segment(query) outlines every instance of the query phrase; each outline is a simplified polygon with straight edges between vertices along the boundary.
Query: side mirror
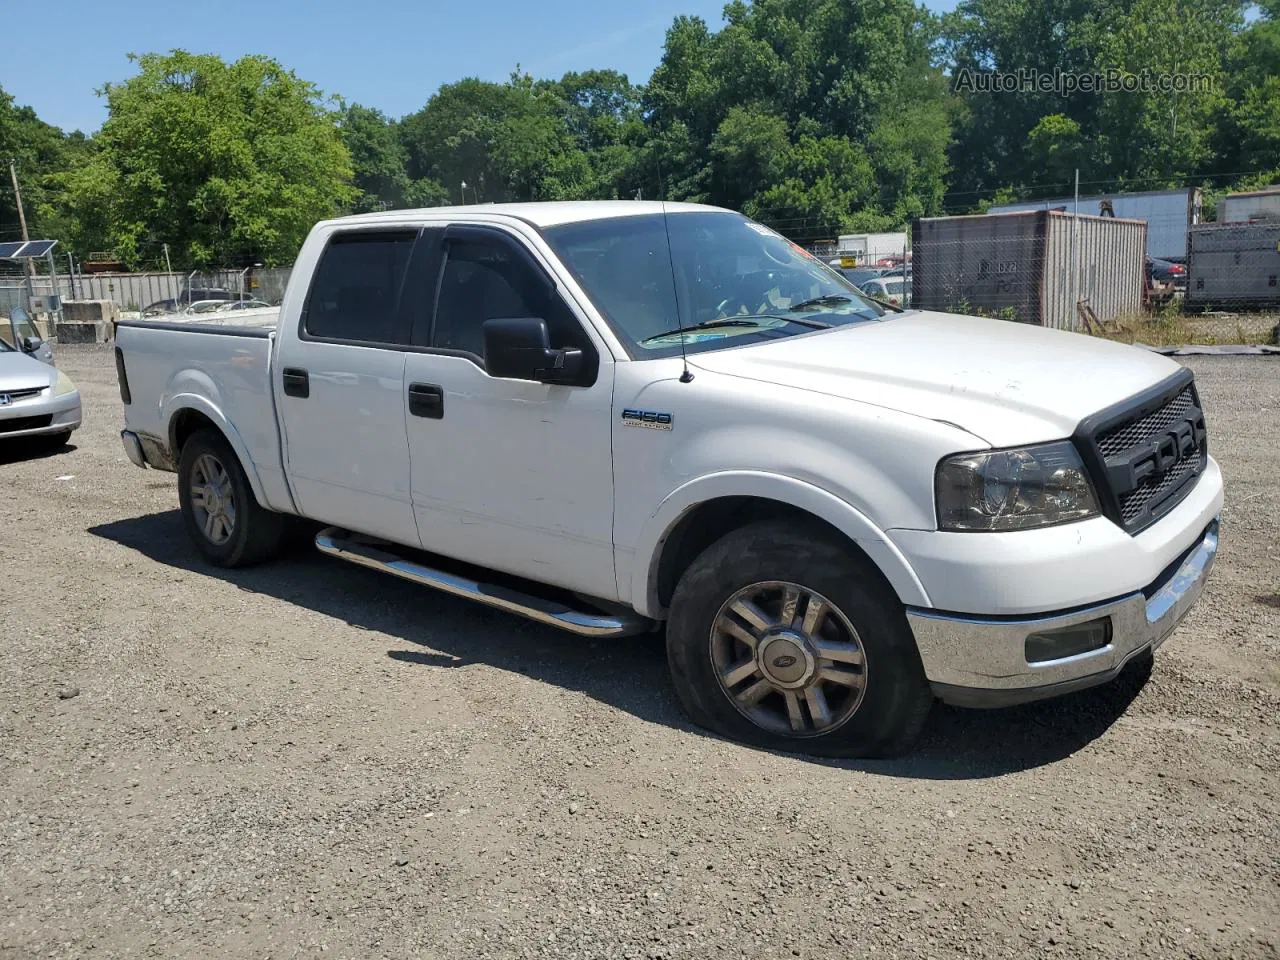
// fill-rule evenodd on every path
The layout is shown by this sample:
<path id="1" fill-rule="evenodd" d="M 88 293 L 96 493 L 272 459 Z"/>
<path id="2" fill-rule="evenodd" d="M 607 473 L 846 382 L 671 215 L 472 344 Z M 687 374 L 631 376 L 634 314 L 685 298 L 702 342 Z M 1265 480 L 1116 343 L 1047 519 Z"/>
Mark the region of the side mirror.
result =
<path id="1" fill-rule="evenodd" d="M 36 352 L 43 344 L 43 340 L 37 335 L 22 337 L 21 344 L 21 348 L 23 352 L 30 353 Z"/>
<path id="2" fill-rule="evenodd" d="M 486 370 L 492 377 L 528 380 L 553 384 L 569 384 L 576 381 L 582 370 L 583 358 L 582 350 L 575 348 L 552 349 L 545 320 L 537 318 L 488 319 L 483 324 Z"/>

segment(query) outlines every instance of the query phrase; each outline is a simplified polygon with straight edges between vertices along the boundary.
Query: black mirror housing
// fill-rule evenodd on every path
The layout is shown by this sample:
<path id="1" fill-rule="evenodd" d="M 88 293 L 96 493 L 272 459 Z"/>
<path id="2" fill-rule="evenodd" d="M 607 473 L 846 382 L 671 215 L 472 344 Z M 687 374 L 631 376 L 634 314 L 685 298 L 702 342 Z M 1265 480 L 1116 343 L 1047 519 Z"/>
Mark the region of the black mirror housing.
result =
<path id="1" fill-rule="evenodd" d="M 582 350 L 575 348 L 555 349 L 551 347 L 546 322 L 539 318 L 504 318 L 485 321 L 482 326 L 484 337 L 486 370 L 492 377 L 518 379 L 554 384 L 575 382 L 582 372 L 583 360 Z"/>
<path id="2" fill-rule="evenodd" d="M 43 340 L 38 336 L 32 335 L 22 338 L 21 343 L 21 349 L 27 353 L 33 353 L 39 349 L 43 344 Z"/>

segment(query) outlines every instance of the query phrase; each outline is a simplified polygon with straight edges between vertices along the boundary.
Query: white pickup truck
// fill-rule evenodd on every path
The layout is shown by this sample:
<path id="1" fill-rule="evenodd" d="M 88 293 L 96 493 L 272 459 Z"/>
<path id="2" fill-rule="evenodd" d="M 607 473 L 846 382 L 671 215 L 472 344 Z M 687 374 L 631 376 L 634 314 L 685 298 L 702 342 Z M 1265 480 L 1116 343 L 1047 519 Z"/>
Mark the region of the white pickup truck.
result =
<path id="1" fill-rule="evenodd" d="M 177 472 L 182 515 L 200 553 L 228 567 L 267 559 L 294 517 L 322 524 L 315 543 L 323 552 L 594 638 L 665 628 L 671 671 L 680 699 L 695 722 L 729 736 L 785 750 L 842 756 L 886 755 L 907 749 L 936 697 L 961 706 L 997 706 L 1061 694 L 1106 681 L 1165 640 L 1200 594 L 1217 548 L 1223 478 L 1207 452 L 1204 416 L 1191 372 L 1150 351 L 999 320 L 891 308 L 864 297 L 836 272 L 765 227 L 731 211 L 671 202 L 585 202 L 470 206 L 363 215 L 318 223 L 302 247 L 278 315 L 270 327 L 136 321 L 118 323 L 116 357 L 126 416 L 123 445 L 134 464 Z"/>

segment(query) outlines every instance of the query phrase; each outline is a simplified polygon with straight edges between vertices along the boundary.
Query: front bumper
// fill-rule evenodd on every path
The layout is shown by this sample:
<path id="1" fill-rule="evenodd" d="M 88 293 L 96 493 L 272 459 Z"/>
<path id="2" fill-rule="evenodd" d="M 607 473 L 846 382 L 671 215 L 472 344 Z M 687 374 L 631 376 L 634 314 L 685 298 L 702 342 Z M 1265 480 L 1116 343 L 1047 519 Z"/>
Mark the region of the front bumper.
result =
<path id="1" fill-rule="evenodd" d="M 0 440 L 13 438 L 68 433 L 80 427 L 82 420 L 81 398 L 77 389 L 56 397 L 45 395 L 27 400 L 18 401 L 0 408 Z"/>
<path id="2" fill-rule="evenodd" d="M 911 608 L 906 612 L 935 695 L 956 706 L 997 707 L 1052 697 L 1104 683 L 1118 675 L 1128 662 L 1157 648 L 1178 625 L 1202 593 L 1217 552 L 1219 521 L 1214 518 L 1191 547 L 1144 589 L 1110 601 L 1054 614 L 987 617 Z M 1110 619 L 1110 640 L 1102 647 L 1059 659 L 1029 664 L 1025 656 L 1026 637 L 1105 618 Z"/>

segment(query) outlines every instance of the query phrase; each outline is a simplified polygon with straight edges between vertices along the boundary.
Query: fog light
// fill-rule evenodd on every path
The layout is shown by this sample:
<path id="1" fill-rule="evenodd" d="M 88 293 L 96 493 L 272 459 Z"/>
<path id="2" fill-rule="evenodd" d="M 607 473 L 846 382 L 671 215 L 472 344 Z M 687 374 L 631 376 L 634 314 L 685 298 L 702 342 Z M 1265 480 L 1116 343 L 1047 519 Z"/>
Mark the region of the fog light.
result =
<path id="1" fill-rule="evenodd" d="M 1110 643 L 1111 625 L 1109 616 L 1064 628 L 1030 634 L 1025 641 L 1025 660 L 1030 664 L 1062 659 L 1102 648 Z"/>

